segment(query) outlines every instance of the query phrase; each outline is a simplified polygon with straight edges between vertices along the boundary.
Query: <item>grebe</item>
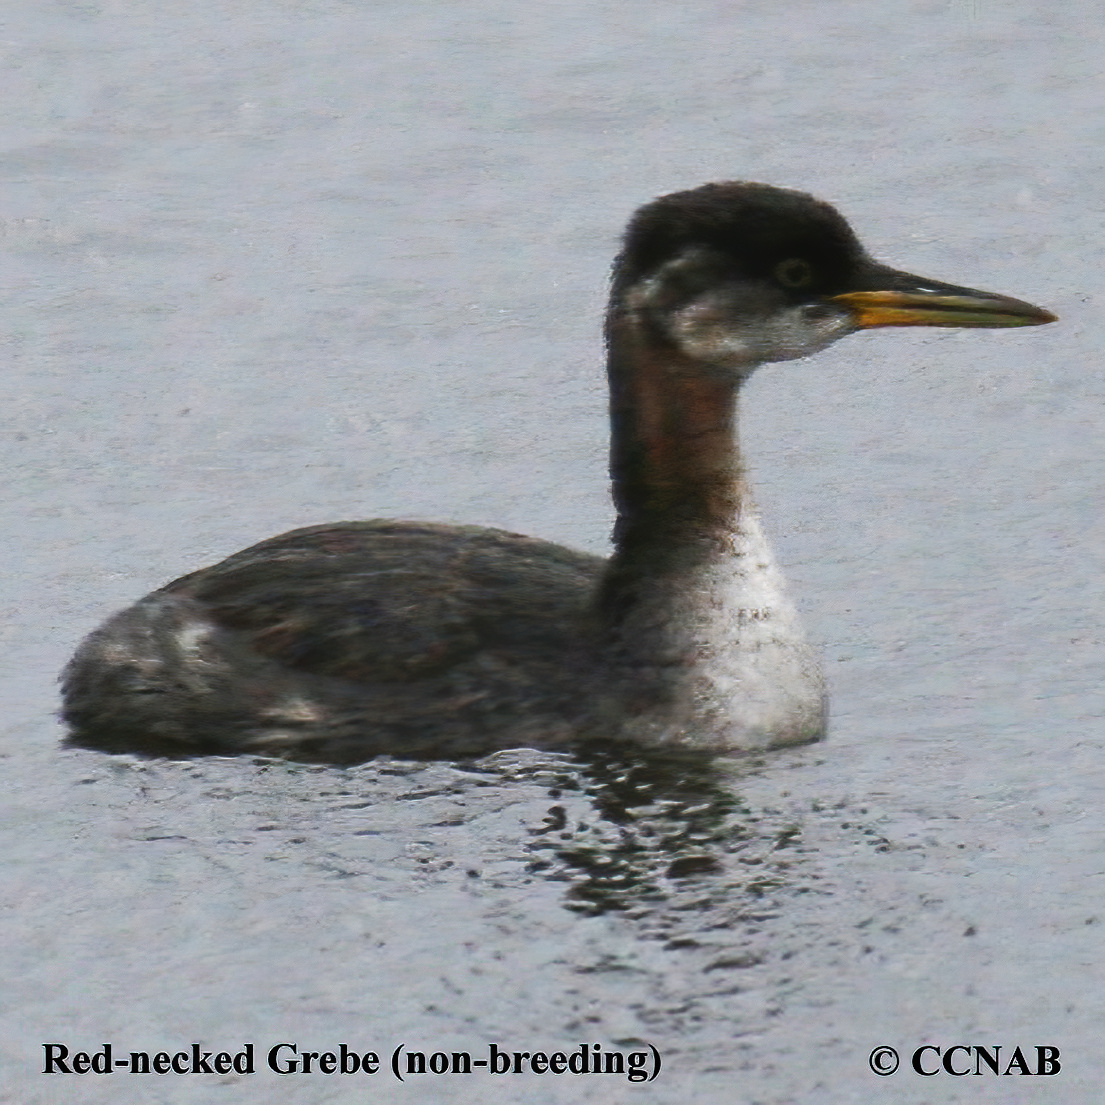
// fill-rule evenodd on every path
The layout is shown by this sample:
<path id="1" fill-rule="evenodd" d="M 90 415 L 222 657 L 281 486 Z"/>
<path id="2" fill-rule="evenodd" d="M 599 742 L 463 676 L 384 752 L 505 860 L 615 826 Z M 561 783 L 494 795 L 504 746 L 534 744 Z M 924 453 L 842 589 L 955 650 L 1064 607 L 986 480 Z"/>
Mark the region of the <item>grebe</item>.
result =
<path id="1" fill-rule="evenodd" d="M 75 743 L 103 749 L 175 754 L 249 753 L 350 764 L 384 753 L 415 758 L 464 758 L 508 747 L 562 748 L 589 737 L 633 741 L 643 746 L 721 752 L 760 749 L 817 740 L 825 726 L 824 684 L 751 506 L 736 442 L 736 398 L 741 382 L 760 364 L 806 356 L 857 330 L 883 326 L 1007 327 L 1049 323 L 1055 315 L 1015 299 L 919 278 L 873 261 L 836 209 L 805 194 L 761 184 L 728 181 L 662 197 L 636 211 L 614 265 L 606 327 L 611 425 L 611 474 L 617 517 L 610 560 L 496 529 L 383 520 L 311 526 L 273 538 L 162 587 L 87 637 L 63 674 L 65 712 Z"/>

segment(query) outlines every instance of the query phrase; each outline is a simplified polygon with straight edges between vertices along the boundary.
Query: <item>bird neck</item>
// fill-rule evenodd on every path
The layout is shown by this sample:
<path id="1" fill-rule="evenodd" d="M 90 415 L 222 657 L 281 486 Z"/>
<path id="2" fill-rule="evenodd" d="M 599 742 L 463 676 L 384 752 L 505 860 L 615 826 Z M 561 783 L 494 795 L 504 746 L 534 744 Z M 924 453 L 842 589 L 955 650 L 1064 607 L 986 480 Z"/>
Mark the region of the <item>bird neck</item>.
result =
<path id="1" fill-rule="evenodd" d="M 747 494 L 740 461 L 736 423 L 738 386 L 733 378 L 710 375 L 668 343 L 651 337 L 638 317 L 612 309 L 607 328 L 610 394 L 612 491 L 617 513 L 614 535 L 615 561 L 628 563 L 643 557 L 662 570 L 663 561 L 674 558 L 673 568 L 698 556 L 712 558 L 730 547 Z"/>
<path id="2" fill-rule="evenodd" d="M 736 425 L 738 383 L 735 376 L 708 375 L 629 311 L 619 311 L 616 302 L 607 322 L 612 432 L 611 471 L 617 514 L 614 551 L 595 595 L 594 611 L 606 653 L 628 678 L 614 687 L 622 710 L 622 731 L 643 742 L 674 743 L 686 747 L 755 747 L 774 742 L 812 739 L 823 727 L 823 690 L 818 670 L 754 512 L 740 462 Z"/>

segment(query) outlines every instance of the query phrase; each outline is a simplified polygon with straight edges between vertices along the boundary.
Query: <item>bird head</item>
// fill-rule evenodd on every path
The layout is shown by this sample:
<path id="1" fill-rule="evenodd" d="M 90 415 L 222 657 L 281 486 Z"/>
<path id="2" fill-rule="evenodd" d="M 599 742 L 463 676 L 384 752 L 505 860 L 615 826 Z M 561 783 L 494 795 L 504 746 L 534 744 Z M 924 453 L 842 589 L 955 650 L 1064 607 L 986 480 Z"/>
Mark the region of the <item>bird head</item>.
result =
<path id="1" fill-rule="evenodd" d="M 739 377 L 765 362 L 788 360 L 812 354 L 856 330 L 894 326 L 1001 327 L 1037 325 L 1056 320 L 1050 312 L 1013 298 L 924 278 L 883 265 L 868 255 L 848 223 L 832 206 L 804 193 L 756 183 L 726 182 L 668 195 L 642 207 L 631 220 L 614 270 L 611 326 L 628 320 L 645 339 L 673 347 L 683 356 L 677 361 Z"/>

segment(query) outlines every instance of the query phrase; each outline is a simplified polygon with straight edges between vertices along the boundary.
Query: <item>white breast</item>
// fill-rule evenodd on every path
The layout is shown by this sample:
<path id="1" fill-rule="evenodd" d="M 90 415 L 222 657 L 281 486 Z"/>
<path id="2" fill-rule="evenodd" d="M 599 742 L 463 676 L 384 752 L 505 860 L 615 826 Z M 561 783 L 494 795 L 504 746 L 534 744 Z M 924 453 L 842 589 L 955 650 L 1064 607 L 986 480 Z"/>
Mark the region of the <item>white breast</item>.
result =
<path id="1" fill-rule="evenodd" d="M 820 666 L 801 629 L 798 617 L 755 515 L 747 510 L 717 556 L 695 566 L 687 573 L 660 581 L 625 623 L 623 637 L 630 652 L 647 659 L 654 679 L 663 679 L 671 689 L 670 703 L 662 710 L 627 722 L 634 739 L 716 750 L 759 749 L 807 742 L 824 733 L 825 692 Z"/>

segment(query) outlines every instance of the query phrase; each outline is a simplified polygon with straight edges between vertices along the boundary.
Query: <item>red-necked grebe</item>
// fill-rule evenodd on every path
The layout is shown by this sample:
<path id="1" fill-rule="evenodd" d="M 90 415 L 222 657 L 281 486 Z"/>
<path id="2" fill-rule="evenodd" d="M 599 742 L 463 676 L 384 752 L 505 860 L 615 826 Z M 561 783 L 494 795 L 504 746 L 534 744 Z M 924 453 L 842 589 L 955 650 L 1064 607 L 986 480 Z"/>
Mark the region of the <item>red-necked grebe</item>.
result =
<path id="1" fill-rule="evenodd" d="M 741 383 L 758 365 L 812 354 L 856 330 L 884 326 L 1006 327 L 1045 324 L 1055 316 L 1021 301 L 911 276 L 873 261 L 835 209 L 802 193 L 752 183 L 717 183 L 659 198 L 635 213 L 615 264 L 607 322 L 613 496 L 618 511 L 610 560 L 493 529 L 381 520 L 313 526 L 278 536 L 164 586 L 87 637 L 64 673 L 64 713 L 77 742 L 101 748 L 182 754 L 245 753 L 353 763 L 382 753 L 414 757 L 464 758 L 507 747 L 563 748 L 583 738 L 612 738 L 656 746 L 728 752 L 814 741 L 824 732 L 824 684 L 750 504 L 735 437 L 736 398 Z"/>

